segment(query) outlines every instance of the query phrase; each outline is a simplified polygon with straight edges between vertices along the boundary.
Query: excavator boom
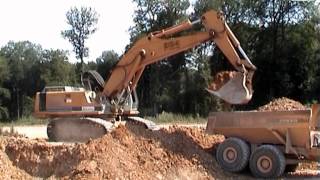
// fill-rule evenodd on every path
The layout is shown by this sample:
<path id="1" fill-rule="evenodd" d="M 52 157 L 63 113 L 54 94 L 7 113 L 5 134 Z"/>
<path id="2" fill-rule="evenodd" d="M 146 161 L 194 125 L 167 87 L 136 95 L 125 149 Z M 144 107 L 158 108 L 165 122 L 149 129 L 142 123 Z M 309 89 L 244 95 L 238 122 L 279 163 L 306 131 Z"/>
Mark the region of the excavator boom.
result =
<path id="1" fill-rule="evenodd" d="M 248 102 L 252 96 L 251 79 L 256 68 L 251 62 L 241 47 L 239 42 L 226 23 L 222 14 L 215 11 L 209 11 L 202 16 L 201 19 L 193 22 L 187 21 L 179 25 L 159 31 L 151 33 L 147 36 L 138 40 L 126 54 L 122 58 L 118 63 L 104 87 L 103 93 L 108 97 L 113 97 L 121 94 L 123 90 L 127 89 L 134 90 L 146 66 L 157 62 L 180 52 L 185 51 L 205 42 L 212 41 L 216 44 L 233 66 L 239 73 L 235 78 L 230 80 L 224 87 L 217 91 L 208 91 L 211 93 L 219 97 L 232 104 L 243 104 Z M 205 31 L 197 32 L 190 35 L 179 36 L 173 38 L 172 35 L 191 29 L 194 25 L 200 23 L 205 27 Z"/>

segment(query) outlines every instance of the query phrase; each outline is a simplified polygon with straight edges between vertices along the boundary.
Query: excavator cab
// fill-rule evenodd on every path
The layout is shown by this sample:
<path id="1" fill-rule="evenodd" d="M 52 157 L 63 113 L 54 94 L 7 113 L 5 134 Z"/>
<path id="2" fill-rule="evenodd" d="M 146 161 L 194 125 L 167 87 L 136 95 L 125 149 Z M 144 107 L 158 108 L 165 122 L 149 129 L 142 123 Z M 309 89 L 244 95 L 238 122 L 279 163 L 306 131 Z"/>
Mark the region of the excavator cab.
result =
<path id="1" fill-rule="evenodd" d="M 81 78 L 81 82 L 83 87 L 87 90 L 93 91 L 98 92 L 96 91 L 100 92 L 102 91 L 105 83 L 104 84 L 104 80 L 98 72 L 93 70 L 89 70 L 91 71 L 87 71 L 83 73 L 82 72 Z"/>

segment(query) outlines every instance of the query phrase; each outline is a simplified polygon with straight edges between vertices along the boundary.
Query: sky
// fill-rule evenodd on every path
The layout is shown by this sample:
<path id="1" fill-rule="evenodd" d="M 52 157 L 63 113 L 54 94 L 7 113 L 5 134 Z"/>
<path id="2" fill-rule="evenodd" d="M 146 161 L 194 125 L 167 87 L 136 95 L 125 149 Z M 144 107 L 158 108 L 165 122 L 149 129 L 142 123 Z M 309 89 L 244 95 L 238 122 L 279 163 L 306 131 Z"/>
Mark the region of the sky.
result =
<path id="1" fill-rule="evenodd" d="M 132 18 L 135 7 L 131 0 L 94 0 L 24 0 L 0 0 L 0 18 L 1 22 L 0 35 L 0 47 L 6 45 L 10 40 L 19 41 L 29 40 L 33 43 L 39 44 L 45 49 L 62 49 L 70 51 L 69 58 L 71 61 L 75 61 L 75 54 L 72 52 L 73 48 L 67 39 L 62 38 L 61 33 L 62 30 L 66 30 L 68 27 L 65 14 L 70 8 L 75 6 L 78 7 L 84 6 L 91 7 L 97 11 L 99 15 L 99 20 L 97 25 L 98 29 L 95 33 L 91 35 L 87 41 L 87 45 L 89 48 L 89 56 L 85 61 L 94 61 L 105 50 L 115 50 L 118 54 L 122 54 L 130 38 L 128 30 L 133 24 Z"/>
<path id="2" fill-rule="evenodd" d="M 99 15 L 99 20 L 97 25 L 98 29 L 94 34 L 90 35 L 86 45 L 89 47 L 89 57 L 84 60 L 87 61 L 95 61 L 96 58 L 100 56 L 103 51 L 108 50 L 115 50 L 119 55 L 123 54 L 125 47 L 129 42 L 129 35 L 128 28 L 133 25 L 133 15 L 135 6 L 131 0 L 0 0 L 0 47 L 6 45 L 10 40 L 15 41 L 21 41 L 28 40 L 34 43 L 39 44 L 45 49 L 63 49 L 69 51 L 69 59 L 72 63 L 76 61 L 72 46 L 67 39 L 62 38 L 61 33 L 62 30 L 66 30 L 68 27 L 65 14 L 72 6 L 80 7 L 82 6 L 91 7 L 97 11 Z M 193 4 L 196 0 L 189 0 Z"/>

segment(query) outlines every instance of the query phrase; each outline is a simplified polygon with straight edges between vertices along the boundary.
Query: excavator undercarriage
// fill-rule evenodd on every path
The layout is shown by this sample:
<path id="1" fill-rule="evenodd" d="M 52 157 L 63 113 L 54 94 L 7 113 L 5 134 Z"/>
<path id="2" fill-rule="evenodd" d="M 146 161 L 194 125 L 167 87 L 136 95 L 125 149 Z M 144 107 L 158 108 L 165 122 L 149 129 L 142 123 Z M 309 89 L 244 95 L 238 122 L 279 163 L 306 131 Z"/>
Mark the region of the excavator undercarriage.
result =
<path id="1" fill-rule="evenodd" d="M 158 130 L 158 128 L 154 122 L 138 117 L 128 117 L 126 120 L 122 121 L 107 120 L 99 118 L 78 118 L 74 117 L 64 118 L 58 118 L 50 119 L 47 128 L 47 133 L 49 141 L 60 142 L 86 142 L 91 139 L 99 138 L 110 132 L 115 128 L 121 124 L 124 125 L 129 126 L 131 125 L 140 126 L 150 130 Z"/>
<path id="2" fill-rule="evenodd" d="M 104 120 L 99 118 L 73 118 L 69 117 L 71 118 L 58 118 L 50 119 L 48 124 L 47 127 L 47 133 L 49 141 L 56 141 L 61 142 L 59 141 L 68 142 L 84 142 L 89 140 L 90 139 L 95 139 L 101 137 L 112 130 L 114 126 L 113 123 Z"/>

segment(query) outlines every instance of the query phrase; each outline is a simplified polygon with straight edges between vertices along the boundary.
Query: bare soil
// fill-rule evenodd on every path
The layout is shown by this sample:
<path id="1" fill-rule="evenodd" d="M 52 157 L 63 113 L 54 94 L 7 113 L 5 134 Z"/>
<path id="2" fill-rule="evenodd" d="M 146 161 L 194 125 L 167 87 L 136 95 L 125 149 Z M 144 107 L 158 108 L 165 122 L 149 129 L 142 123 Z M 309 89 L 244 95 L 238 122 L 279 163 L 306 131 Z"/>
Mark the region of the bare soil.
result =
<path id="1" fill-rule="evenodd" d="M 209 135 L 205 134 L 204 129 L 196 128 L 190 128 L 174 126 L 167 129 L 152 132 L 134 124 L 129 124 L 125 126 L 120 126 L 110 134 L 98 139 L 90 141 L 85 144 L 75 144 L 53 145 L 48 143 L 43 140 L 32 140 L 25 138 L 8 137 L 3 144 L 2 153 L 7 155 L 7 161 L 11 163 L 11 166 L 6 166 L 6 170 L 14 173 L 18 170 L 23 172 L 25 177 L 60 178 L 81 178 L 96 179 L 94 178 L 113 179 L 119 178 L 128 179 L 207 179 L 229 177 L 236 177 L 236 175 L 224 172 L 218 167 L 212 154 L 217 144 L 223 141 L 224 137 L 220 135 Z M 9 169 L 14 166 L 19 168 Z"/>
<path id="2" fill-rule="evenodd" d="M 297 101 L 284 97 L 276 99 L 275 99 L 267 104 L 258 108 L 258 111 L 276 111 L 293 110 L 305 110 L 308 108 L 304 106 L 304 105 Z"/>
<path id="3" fill-rule="evenodd" d="M 5 138 L 1 137 L 0 138 L 0 179 L 32 179 L 32 176 L 27 173 L 24 171 L 14 166 L 12 162 L 9 158 L 5 152 L 7 141 Z"/>

